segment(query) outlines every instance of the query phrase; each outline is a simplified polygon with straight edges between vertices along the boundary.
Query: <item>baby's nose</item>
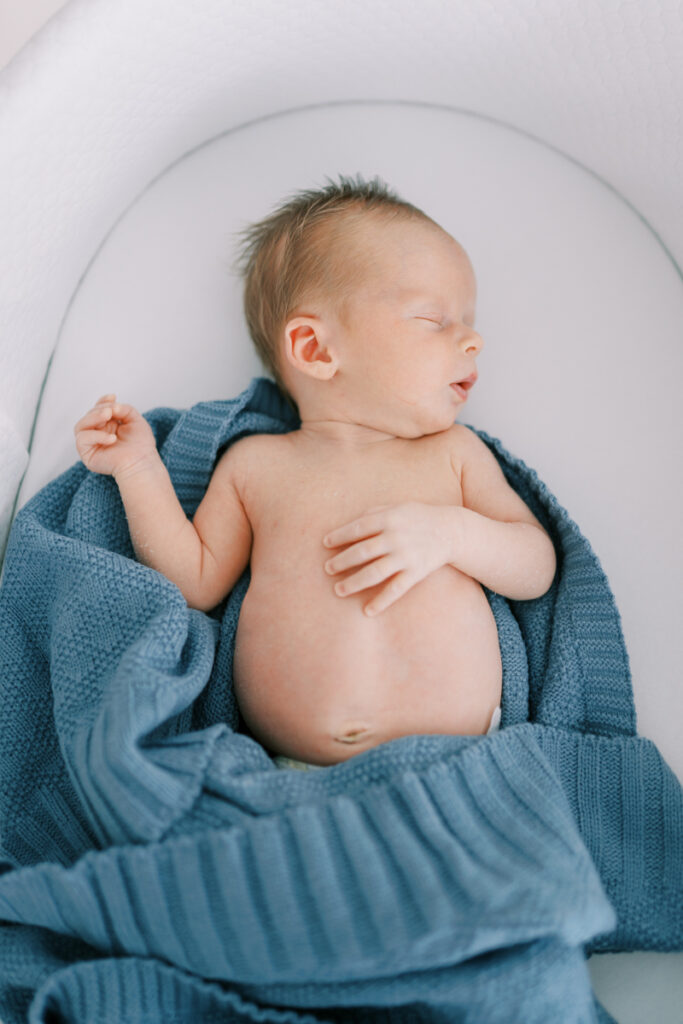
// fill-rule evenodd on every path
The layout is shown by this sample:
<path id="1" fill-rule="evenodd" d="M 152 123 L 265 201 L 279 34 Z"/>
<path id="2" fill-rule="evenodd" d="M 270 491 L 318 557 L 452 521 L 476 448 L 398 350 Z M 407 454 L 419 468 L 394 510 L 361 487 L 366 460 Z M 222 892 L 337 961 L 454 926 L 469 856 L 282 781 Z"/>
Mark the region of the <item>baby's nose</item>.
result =
<path id="1" fill-rule="evenodd" d="M 461 341 L 461 345 L 465 352 L 480 352 L 484 345 L 483 338 L 478 333 L 470 328 L 468 332 Z"/>

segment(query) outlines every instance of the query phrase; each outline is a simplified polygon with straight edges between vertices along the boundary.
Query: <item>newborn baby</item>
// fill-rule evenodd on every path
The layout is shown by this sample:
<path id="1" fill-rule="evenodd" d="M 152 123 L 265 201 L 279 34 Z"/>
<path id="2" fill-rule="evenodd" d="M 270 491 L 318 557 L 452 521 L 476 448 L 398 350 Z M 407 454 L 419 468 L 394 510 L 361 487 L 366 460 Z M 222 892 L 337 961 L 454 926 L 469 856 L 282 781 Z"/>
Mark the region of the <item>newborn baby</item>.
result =
<path id="1" fill-rule="evenodd" d="M 551 538 L 505 478 L 494 456 L 474 432 L 456 421 L 477 378 L 477 358 L 484 344 L 475 327 L 476 281 L 462 245 L 424 213 L 371 184 L 305 193 L 252 229 L 245 301 L 248 325 L 262 359 L 268 341 L 275 380 L 298 409 L 300 428 L 284 435 L 254 434 L 233 441 L 216 464 L 208 489 L 191 522 L 184 514 L 147 422 L 134 407 L 105 394 L 75 426 L 77 450 L 90 471 L 114 475 L 125 508 L 136 557 L 177 584 L 191 608 L 208 611 L 221 602 L 250 563 L 251 581 L 240 611 L 233 662 L 235 696 L 250 733 L 271 753 L 311 766 L 331 765 L 398 736 L 429 733 L 484 734 L 501 703 L 502 666 L 496 624 L 481 584 L 511 599 L 528 600 L 546 593 L 555 575 L 556 557 Z"/>

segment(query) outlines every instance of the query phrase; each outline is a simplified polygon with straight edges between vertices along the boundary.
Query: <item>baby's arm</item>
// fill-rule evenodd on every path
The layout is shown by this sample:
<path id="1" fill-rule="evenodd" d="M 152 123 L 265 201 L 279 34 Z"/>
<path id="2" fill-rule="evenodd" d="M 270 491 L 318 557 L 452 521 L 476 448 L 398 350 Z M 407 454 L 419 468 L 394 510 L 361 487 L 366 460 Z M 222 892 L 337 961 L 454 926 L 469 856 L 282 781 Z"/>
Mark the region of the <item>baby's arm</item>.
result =
<path id="1" fill-rule="evenodd" d="M 167 469 L 158 454 L 134 470 L 124 471 L 114 475 L 125 509 L 131 539 L 138 561 L 158 571 L 176 584 L 191 607 L 197 607 L 200 590 L 202 559 L 202 541 L 180 505 Z"/>
<path id="2" fill-rule="evenodd" d="M 132 541 L 139 560 L 162 573 L 178 586 L 190 607 L 204 611 L 214 608 L 229 593 L 249 562 L 252 544 L 251 527 L 239 497 L 235 481 L 241 472 L 243 445 L 240 440 L 232 443 L 217 463 L 205 494 L 191 523 L 182 509 L 167 470 L 159 456 L 144 468 L 116 475 L 116 479 L 126 511 Z"/>
<path id="3" fill-rule="evenodd" d="M 455 508 L 453 557 L 449 563 L 502 596 L 518 600 L 528 600 L 544 595 L 552 584 L 556 570 L 556 554 L 551 538 L 523 500 L 507 482 L 497 460 L 486 444 L 470 428 L 456 423 L 454 436 L 456 443 L 455 457 L 459 459 L 463 506 Z"/>
<path id="4" fill-rule="evenodd" d="M 115 479 L 125 508 L 132 543 L 139 562 L 160 572 L 178 586 L 190 607 L 206 610 L 214 607 L 228 593 L 250 559 L 242 520 L 246 517 L 237 498 L 230 502 L 230 493 L 237 495 L 231 481 L 238 459 L 234 444 L 225 452 L 215 469 L 205 496 L 195 515 L 195 523 L 190 522 L 180 504 L 168 472 L 159 455 L 151 428 L 133 407 L 108 401 L 116 396 L 105 396 L 75 427 L 77 448 L 86 466 L 96 472 L 112 475 Z"/>

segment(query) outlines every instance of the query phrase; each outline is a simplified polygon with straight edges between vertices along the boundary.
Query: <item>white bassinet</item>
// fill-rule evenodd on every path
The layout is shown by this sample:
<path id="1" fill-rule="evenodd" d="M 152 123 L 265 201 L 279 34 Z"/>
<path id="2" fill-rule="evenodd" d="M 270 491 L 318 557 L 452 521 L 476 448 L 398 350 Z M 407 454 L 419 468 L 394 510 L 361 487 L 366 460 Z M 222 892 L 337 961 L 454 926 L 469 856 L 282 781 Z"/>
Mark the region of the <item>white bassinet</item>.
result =
<path id="1" fill-rule="evenodd" d="M 237 231 L 294 191 L 342 174 L 380 177 L 449 230 L 468 250 L 478 281 L 478 327 L 486 343 L 479 361 L 480 380 L 458 419 L 489 431 L 537 471 L 591 542 L 603 565 L 620 609 L 631 664 L 640 734 L 651 738 L 683 779 L 680 598 L 680 394 L 683 344 L 683 13 L 677 0 L 548 0 L 544 3 L 415 0 L 251 0 L 71 0 L 16 57 L 0 77 L 0 553 L 14 514 L 38 489 L 77 460 L 72 425 L 106 391 L 143 410 L 236 396 L 262 368 L 253 350 L 242 314 L 240 283 L 230 269 Z M 636 953 L 594 956 L 589 963 L 596 993 L 621 1024 L 678 1021 L 683 999 L 683 955 Z"/>

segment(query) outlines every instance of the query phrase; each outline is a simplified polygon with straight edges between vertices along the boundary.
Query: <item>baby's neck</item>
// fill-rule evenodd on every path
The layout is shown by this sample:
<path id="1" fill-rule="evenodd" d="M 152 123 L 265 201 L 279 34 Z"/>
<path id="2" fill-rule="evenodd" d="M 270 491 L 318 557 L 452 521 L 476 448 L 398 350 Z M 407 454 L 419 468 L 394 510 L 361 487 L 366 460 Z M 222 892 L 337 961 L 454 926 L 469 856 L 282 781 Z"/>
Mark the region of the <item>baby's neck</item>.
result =
<path id="1" fill-rule="evenodd" d="M 384 443 L 399 440 L 394 434 L 361 424 L 331 419 L 302 419 L 301 427 L 296 432 L 301 442 L 335 451 L 351 452 L 371 449 L 376 450 Z"/>

